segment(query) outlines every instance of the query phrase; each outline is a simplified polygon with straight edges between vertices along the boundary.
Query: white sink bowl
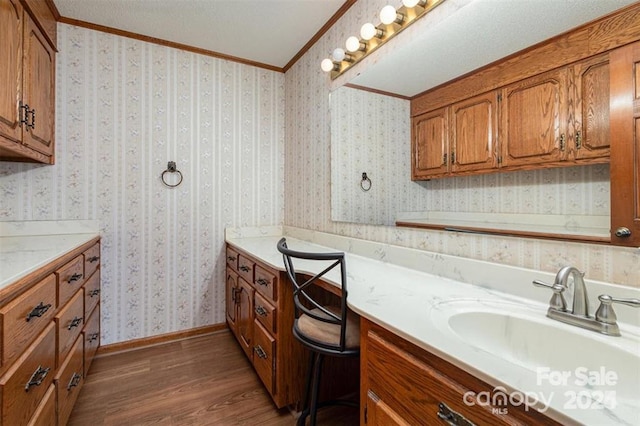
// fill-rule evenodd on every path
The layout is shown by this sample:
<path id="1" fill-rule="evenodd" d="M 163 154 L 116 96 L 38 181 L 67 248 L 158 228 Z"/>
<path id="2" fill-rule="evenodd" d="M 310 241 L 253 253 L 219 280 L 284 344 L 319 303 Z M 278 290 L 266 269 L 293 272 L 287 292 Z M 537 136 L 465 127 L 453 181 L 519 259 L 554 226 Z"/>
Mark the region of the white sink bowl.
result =
<path id="1" fill-rule="evenodd" d="M 589 389 L 615 391 L 616 400 L 640 400 L 640 339 L 622 328 L 622 337 L 607 336 L 556 321 L 546 317 L 546 310 L 512 302 L 467 300 L 442 302 L 432 310 L 431 317 L 441 330 L 447 330 L 463 343 L 489 355 L 531 371 L 536 375 L 536 381 L 543 386 L 585 387 Z"/>

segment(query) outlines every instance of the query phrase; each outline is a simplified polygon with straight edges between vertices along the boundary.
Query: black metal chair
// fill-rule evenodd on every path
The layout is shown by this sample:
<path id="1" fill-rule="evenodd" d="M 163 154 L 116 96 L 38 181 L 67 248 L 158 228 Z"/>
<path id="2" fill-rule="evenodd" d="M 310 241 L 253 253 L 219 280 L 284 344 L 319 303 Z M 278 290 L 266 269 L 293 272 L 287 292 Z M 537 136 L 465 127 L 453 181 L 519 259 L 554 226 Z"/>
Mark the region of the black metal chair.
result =
<path id="1" fill-rule="evenodd" d="M 329 405 L 345 405 L 358 407 L 357 402 L 344 400 L 318 401 L 322 364 L 324 356 L 350 357 L 359 356 L 360 351 L 359 334 L 359 323 L 355 315 L 348 316 L 347 303 L 347 284 L 344 253 L 310 253 L 291 250 L 287 246 L 286 239 L 282 238 L 277 245 L 278 251 L 283 254 L 283 259 L 288 276 L 293 285 L 293 297 L 296 310 L 296 317 L 293 327 L 293 336 L 311 351 L 307 376 L 306 389 L 301 413 L 296 425 L 305 425 L 308 415 L 312 426 L 316 424 L 317 409 Z M 310 287 L 334 268 L 338 268 L 340 273 L 341 287 L 340 306 L 325 306 L 314 298 Z M 310 278 L 306 275 L 297 274 L 294 266 L 293 259 L 320 261 L 321 267 L 328 264 L 323 270 Z"/>

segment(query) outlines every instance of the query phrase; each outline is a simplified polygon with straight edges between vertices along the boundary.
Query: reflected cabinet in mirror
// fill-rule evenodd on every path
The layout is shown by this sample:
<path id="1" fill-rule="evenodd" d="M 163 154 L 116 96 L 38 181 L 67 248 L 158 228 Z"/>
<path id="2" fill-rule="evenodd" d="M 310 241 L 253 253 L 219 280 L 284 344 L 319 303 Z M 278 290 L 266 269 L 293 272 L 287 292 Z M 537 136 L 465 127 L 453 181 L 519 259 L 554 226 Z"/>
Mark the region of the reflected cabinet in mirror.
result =
<path id="1" fill-rule="evenodd" d="M 483 232 L 633 245 L 636 238 L 618 239 L 610 233 L 628 221 L 634 223 L 633 214 L 621 220 L 612 207 L 619 175 L 621 156 L 615 154 L 620 147 L 611 137 L 617 130 L 608 125 L 623 113 L 614 109 L 614 95 L 609 88 L 618 77 L 610 74 L 609 55 L 621 46 L 640 40 L 640 3 L 619 10 L 630 1 L 594 2 L 585 0 L 586 11 L 573 26 L 588 22 L 569 31 L 558 23 L 552 38 L 516 54 L 513 53 L 531 44 L 531 35 L 525 37 L 527 45 L 519 46 L 509 41 L 510 48 L 502 56 L 510 55 L 489 65 L 473 62 L 474 70 L 448 64 L 457 62 L 458 52 L 433 53 L 429 62 L 411 63 L 434 47 L 421 36 L 424 32 L 437 39 L 434 28 L 420 28 L 421 22 L 382 49 L 375 61 L 352 79 L 353 83 L 334 90 L 330 95 L 331 116 L 332 220 L 370 224 L 412 226 L 466 232 Z M 452 25 L 464 22 L 463 12 L 469 6 L 481 16 L 491 1 L 479 0 L 448 10 L 446 1 L 438 10 L 444 15 L 439 17 Z M 554 13 L 569 13 L 569 0 L 554 1 Z M 622 167 L 624 179 L 633 179 L 632 155 Z M 425 87 L 415 82 L 416 70 L 424 74 Z M 484 41 L 468 40 L 478 50 Z M 536 11 L 545 1 L 528 4 Z M 501 51 L 490 43 L 482 48 L 491 50 Z M 449 69 L 447 79 L 437 68 Z M 632 117 L 626 117 L 625 126 L 632 126 Z M 362 182 L 363 172 L 371 182 L 368 189 L 369 182 Z M 418 53 L 412 56 L 401 53 L 408 50 Z M 395 62 L 394 72 L 388 72 L 391 62 Z M 492 51 L 486 57 L 496 58 Z"/>

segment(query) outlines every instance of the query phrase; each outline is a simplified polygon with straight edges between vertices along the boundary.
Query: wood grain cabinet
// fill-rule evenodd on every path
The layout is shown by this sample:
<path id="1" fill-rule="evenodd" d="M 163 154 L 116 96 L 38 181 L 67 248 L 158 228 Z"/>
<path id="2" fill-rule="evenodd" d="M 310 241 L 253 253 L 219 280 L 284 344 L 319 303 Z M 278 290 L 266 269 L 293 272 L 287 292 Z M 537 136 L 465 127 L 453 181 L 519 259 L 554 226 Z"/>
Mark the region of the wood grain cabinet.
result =
<path id="1" fill-rule="evenodd" d="M 263 264 L 249 254 L 241 253 L 233 247 L 227 246 L 226 294 L 227 322 L 267 390 L 278 408 L 298 403 L 301 398 L 304 383 L 307 355 L 303 348 L 293 337 L 291 332 L 294 316 L 292 289 L 285 274 Z"/>
<path id="2" fill-rule="evenodd" d="M 99 303 L 100 285 L 99 238 L 95 239 L 66 254 L 5 288 L 0 292 L 0 317 L 2 325 L 2 357 L 0 367 L 0 386 L 1 426 L 38 425 L 65 425 L 81 388 L 100 341 Z"/>
<path id="3" fill-rule="evenodd" d="M 361 424 L 385 426 L 396 425 L 414 425 L 469 424 L 462 421 L 447 420 L 446 416 L 457 416 L 477 425 L 554 425 L 558 424 L 535 410 L 526 410 L 520 406 L 493 406 L 481 402 L 475 397 L 481 392 L 491 392 L 493 387 L 434 355 L 420 348 L 367 320 L 362 318 L 361 333 Z"/>
<path id="4" fill-rule="evenodd" d="M 437 110 L 428 112 L 412 119 L 412 179 L 416 180 L 432 178 L 446 175 L 449 171 L 448 153 L 449 151 L 449 108 L 442 108 Z"/>
<path id="5" fill-rule="evenodd" d="M 48 8 L 33 0 L 0 0 L 0 61 L 3 65 L 0 70 L 0 159 L 11 161 L 24 161 L 54 164 L 54 120 L 55 54 L 55 18 Z M 42 31 L 41 27 L 49 29 L 50 32 Z"/>

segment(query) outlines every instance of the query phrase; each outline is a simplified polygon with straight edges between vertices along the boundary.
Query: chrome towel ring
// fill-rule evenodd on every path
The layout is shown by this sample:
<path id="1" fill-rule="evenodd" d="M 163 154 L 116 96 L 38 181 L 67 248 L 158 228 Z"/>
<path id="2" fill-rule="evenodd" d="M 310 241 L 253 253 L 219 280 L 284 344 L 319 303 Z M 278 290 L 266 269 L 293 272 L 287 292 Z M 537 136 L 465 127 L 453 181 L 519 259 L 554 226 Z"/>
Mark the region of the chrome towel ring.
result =
<path id="1" fill-rule="evenodd" d="M 372 183 L 366 172 L 362 172 L 362 179 L 360 182 L 360 184 L 362 191 L 366 192 L 370 190 L 372 185 Z"/>
<path id="2" fill-rule="evenodd" d="M 161 173 L 161 179 L 164 184 L 169 187 L 176 187 L 181 184 L 183 180 L 183 176 L 181 172 L 176 168 L 176 163 L 172 161 L 169 161 L 167 165 L 167 169 Z M 179 175 L 179 179 L 177 183 L 173 184 L 169 184 L 165 179 L 165 174 L 167 174 L 168 173 L 176 173 Z"/>

